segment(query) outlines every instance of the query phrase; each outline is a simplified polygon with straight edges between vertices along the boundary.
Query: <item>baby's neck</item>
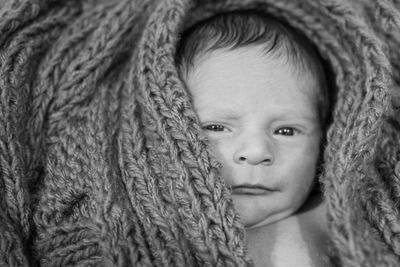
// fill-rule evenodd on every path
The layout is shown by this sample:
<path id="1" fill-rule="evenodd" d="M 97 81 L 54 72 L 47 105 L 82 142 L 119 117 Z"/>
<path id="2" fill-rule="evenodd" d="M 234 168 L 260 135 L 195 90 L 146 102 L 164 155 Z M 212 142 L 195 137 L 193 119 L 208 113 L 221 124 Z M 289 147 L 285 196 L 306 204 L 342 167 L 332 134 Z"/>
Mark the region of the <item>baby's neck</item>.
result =
<path id="1" fill-rule="evenodd" d="M 256 266 L 283 266 L 287 267 L 294 266 L 298 267 L 305 266 L 330 266 L 327 254 L 329 237 L 328 236 L 326 216 L 326 206 L 320 195 L 312 194 L 300 210 L 294 214 L 277 222 L 257 228 L 247 230 L 247 235 L 248 247 L 250 255 L 253 259 Z"/>

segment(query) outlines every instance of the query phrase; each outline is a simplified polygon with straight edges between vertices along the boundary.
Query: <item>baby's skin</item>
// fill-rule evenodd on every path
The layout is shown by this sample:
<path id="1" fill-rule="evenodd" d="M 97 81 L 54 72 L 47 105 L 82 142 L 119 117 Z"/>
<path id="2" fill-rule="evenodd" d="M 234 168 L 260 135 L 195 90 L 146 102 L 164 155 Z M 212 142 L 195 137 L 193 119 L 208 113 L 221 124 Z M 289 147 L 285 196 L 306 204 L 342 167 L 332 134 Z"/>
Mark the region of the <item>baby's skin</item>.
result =
<path id="1" fill-rule="evenodd" d="M 327 267 L 332 266 L 329 257 L 329 236 L 326 225 L 326 204 L 321 200 L 319 194 L 311 196 L 301 208 L 296 213 L 276 222 L 257 228 L 247 229 L 247 242 L 249 253 L 254 262 L 255 266 L 282 267 Z"/>
<path id="2" fill-rule="evenodd" d="M 188 73 L 186 82 L 192 96 L 194 107 L 197 113 L 202 127 L 208 137 L 215 156 L 222 164 L 222 176 L 227 184 L 232 190 L 234 204 L 247 228 L 256 228 L 282 219 L 296 212 L 306 200 L 314 185 L 316 166 L 319 156 L 320 142 L 322 133 L 317 107 L 316 95 L 318 83 L 311 73 L 298 70 L 286 61 L 285 56 L 270 55 L 263 53 L 261 46 L 250 46 L 231 50 L 221 49 L 212 51 L 199 58 Z"/>
<path id="3" fill-rule="evenodd" d="M 249 250 L 257 266 L 308 266 L 313 262 L 318 264 L 323 257 L 315 256 L 325 252 L 315 250 L 310 254 L 309 248 L 320 248 L 323 241 L 325 222 L 320 220 L 325 206 L 321 201 L 302 210 L 299 210 L 307 200 L 314 186 L 316 167 L 318 161 L 322 132 L 320 120 L 317 109 L 316 95 L 319 91 L 318 79 L 308 70 L 300 70 L 286 59 L 284 55 L 266 55 L 262 50 L 262 46 L 253 46 L 231 49 L 218 49 L 205 54 L 195 60 L 194 65 L 187 73 L 186 82 L 193 99 L 193 104 L 205 133 L 208 137 L 215 157 L 222 163 L 222 175 L 227 185 L 231 189 L 233 202 L 248 232 Z M 314 231 L 318 225 L 320 231 Z M 303 234 L 310 234 L 306 239 Z M 290 265 L 289 259 L 294 262 Z"/>

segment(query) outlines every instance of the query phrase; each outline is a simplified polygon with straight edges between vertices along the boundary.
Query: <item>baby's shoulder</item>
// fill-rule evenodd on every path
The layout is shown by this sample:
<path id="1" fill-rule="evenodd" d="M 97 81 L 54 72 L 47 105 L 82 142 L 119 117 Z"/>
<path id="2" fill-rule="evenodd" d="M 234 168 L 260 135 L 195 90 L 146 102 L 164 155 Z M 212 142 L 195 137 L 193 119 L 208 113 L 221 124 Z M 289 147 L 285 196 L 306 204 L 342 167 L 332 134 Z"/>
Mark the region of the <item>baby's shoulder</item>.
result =
<path id="1" fill-rule="evenodd" d="M 250 255 L 253 259 L 256 266 L 294 266 L 298 267 L 305 266 L 329 266 L 328 248 L 329 237 L 326 220 L 326 204 L 322 201 L 318 201 L 312 198 L 311 201 L 295 214 L 278 222 L 262 227 L 255 229 L 248 230 L 248 246 Z"/>

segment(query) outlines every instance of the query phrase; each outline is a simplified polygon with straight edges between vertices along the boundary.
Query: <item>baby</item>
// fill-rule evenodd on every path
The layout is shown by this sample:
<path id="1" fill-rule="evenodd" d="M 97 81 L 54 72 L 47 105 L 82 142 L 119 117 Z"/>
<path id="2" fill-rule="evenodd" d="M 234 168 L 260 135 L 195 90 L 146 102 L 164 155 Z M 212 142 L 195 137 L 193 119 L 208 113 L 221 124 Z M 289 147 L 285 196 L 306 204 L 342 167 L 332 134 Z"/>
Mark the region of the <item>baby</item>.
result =
<path id="1" fill-rule="evenodd" d="M 314 187 L 323 134 L 328 120 L 329 102 L 327 83 L 320 58 L 308 40 L 280 21 L 255 11 L 237 11 L 218 15 L 194 25 L 184 33 L 177 54 L 177 63 L 191 95 L 194 107 L 216 157 L 222 164 L 222 175 L 226 183 L 231 189 L 233 202 L 248 232 L 250 252 L 257 263 L 262 264 L 271 263 L 271 255 L 264 256 L 263 252 L 257 256 L 257 251 L 251 249 L 260 243 L 265 248 L 273 247 L 271 235 L 277 233 L 271 230 L 282 222 L 288 232 L 293 228 L 289 218 L 306 221 L 314 221 L 323 204 L 317 201 L 313 204 L 305 205 Z M 308 206 L 303 213 L 299 211 L 302 206 Z M 314 240 L 321 240 L 321 235 Z"/>

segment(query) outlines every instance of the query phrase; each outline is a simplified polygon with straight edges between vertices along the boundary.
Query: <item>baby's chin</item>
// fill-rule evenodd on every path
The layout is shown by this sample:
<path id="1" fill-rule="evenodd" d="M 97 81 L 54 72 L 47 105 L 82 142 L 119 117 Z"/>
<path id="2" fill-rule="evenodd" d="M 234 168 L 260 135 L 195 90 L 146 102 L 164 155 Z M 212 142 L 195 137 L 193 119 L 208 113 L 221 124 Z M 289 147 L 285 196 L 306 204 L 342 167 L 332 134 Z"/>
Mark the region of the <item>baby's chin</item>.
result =
<path id="1" fill-rule="evenodd" d="M 241 221 L 244 225 L 246 229 L 253 229 L 264 226 L 269 225 L 281 220 L 290 216 L 296 212 L 297 208 L 293 208 L 273 211 L 265 211 L 267 210 L 260 211 L 254 210 L 248 207 L 241 205 L 234 200 L 234 204 L 240 216 Z"/>

